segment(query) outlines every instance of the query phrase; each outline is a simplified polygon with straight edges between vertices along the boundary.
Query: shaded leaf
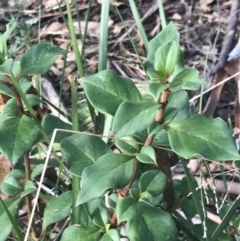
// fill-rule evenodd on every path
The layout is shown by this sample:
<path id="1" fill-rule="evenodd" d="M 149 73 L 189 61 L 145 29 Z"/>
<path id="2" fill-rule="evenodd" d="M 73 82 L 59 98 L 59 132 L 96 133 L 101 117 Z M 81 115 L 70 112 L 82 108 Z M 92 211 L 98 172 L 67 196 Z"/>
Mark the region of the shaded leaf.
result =
<path id="1" fill-rule="evenodd" d="M 77 205 L 84 203 L 101 196 L 110 188 L 122 188 L 127 185 L 132 176 L 134 168 L 134 157 L 127 155 L 110 153 L 100 157 L 94 164 L 84 169 L 82 176 L 82 188 L 79 193 L 77 200 Z"/>
<path id="2" fill-rule="evenodd" d="M 58 222 L 64 219 L 69 215 L 71 211 L 72 199 L 72 192 L 70 191 L 68 191 L 63 194 L 50 200 L 46 207 L 44 211 L 43 224 L 43 229 L 46 229 L 47 226 L 54 223 Z"/>
<path id="3" fill-rule="evenodd" d="M 118 231 L 115 229 L 111 229 L 107 231 L 103 236 L 101 240 L 102 241 L 120 241 L 120 237 Z"/>
<path id="4" fill-rule="evenodd" d="M 143 202 L 138 202 L 134 201 L 130 196 L 119 201 L 116 209 L 118 222 L 127 221 L 126 228 L 127 235 L 130 240 L 147 241 L 145 240 L 152 241 L 158 241 L 169 240 L 173 241 L 177 240 L 177 230 L 175 224 L 170 215 L 166 212 L 159 208 L 153 207 Z"/>
<path id="5" fill-rule="evenodd" d="M 139 150 L 139 145 L 135 142 L 137 141 L 134 137 L 128 136 L 127 136 L 120 139 L 116 139 L 115 144 L 117 147 L 117 148 L 121 150 L 121 152 L 128 154 L 134 154 L 138 152 Z"/>
<path id="6" fill-rule="evenodd" d="M 14 196 L 21 192 L 23 189 L 23 187 L 21 186 L 16 178 L 12 176 L 6 176 L 4 180 L 1 184 L 1 189 L 3 193 L 4 191 L 4 193 L 9 195 Z"/>
<path id="7" fill-rule="evenodd" d="M 76 134 L 66 138 L 61 141 L 61 148 L 63 156 L 66 161 L 68 165 L 68 168 L 71 173 L 75 175 L 81 176 L 84 169 L 89 166 L 96 162 L 97 159 L 103 155 L 107 153 L 111 153 L 112 151 L 108 145 L 98 137 L 94 136 L 84 135 L 84 133 L 82 134 Z"/>
<path id="8" fill-rule="evenodd" d="M 2 153 L 4 155 L 14 164 L 18 161 L 21 156 L 31 149 L 35 141 L 39 135 L 39 130 L 37 124 L 31 119 L 25 115 L 24 115 L 20 117 L 15 117 L 9 118 L 5 121 L 4 122 L 0 122 L 0 150 Z"/>
<path id="9" fill-rule="evenodd" d="M 35 192 L 37 189 L 34 183 L 30 180 L 28 180 L 24 188 L 24 190 L 21 194 L 20 197 L 22 198 L 26 196 L 31 193 Z"/>
<path id="10" fill-rule="evenodd" d="M 71 225 L 65 229 L 62 235 L 61 241 L 98 241 L 101 235 L 101 233 L 98 229 L 93 227 L 79 226 Z"/>
<path id="11" fill-rule="evenodd" d="M 158 163 L 156 161 L 156 154 L 153 147 L 149 146 L 143 146 L 141 149 L 140 153 L 136 155 L 136 157 L 140 162 L 148 164 L 154 164 Z"/>
<path id="12" fill-rule="evenodd" d="M 146 191 L 149 193 L 154 197 L 158 196 L 163 192 L 165 188 L 167 183 L 167 179 L 166 176 L 163 172 L 156 170 L 150 170 L 148 171 L 143 173 L 140 178 L 139 183 L 139 187 L 141 192 L 145 192 Z"/>

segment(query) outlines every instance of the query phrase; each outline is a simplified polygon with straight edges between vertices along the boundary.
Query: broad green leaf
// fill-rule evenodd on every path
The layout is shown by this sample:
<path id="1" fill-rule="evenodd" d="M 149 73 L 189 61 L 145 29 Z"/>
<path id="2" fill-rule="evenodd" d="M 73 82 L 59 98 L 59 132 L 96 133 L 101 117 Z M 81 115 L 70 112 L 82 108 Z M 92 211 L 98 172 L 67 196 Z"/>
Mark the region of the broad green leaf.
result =
<path id="1" fill-rule="evenodd" d="M 14 98 L 9 100 L 8 99 L 7 103 L 6 103 L 4 108 L 0 114 L 0 120 L 3 122 L 7 121 L 5 120 L 7 119 L 13 117 L 11 116 L 16 116 L 18 115 L 20 111 L 18 105 L 17 107 L 16 99 Z"/>
<path id="2" fill-rule="evenodd" d="M 217 160 L 221 161 L 226 160 L 239 160 L 240 158 L 239 154 L 236 147 L 234 140 L 229 129 L 227 125 L 223 120 L 219 118 L 211 119 L 211 120 L 201 115 L 194 115 L 186 119 L 178 122 L 170 123 L 167 128 L 167 131 L 171 148 L 180 156 L 186 159 L 189 159 L 193 157 L 198 155 L 210 160 Z"/>
<path id="3" fill-rule="evenodd" d="M 118 231 L 115 229 L 111 229 L 107 231 L 103 236 L 101 240 L 102 241 L 120 241 L 120 237 Z"/>
<path id="4" fill-rule="evenodd" d="M 139 132 L 145 129 L 155 121 L 154 119 L 157 112 L 160 108 L 160 105 L 153 102 L 147 101 L 140 101 L 142 102 L 135 103 L 125 102 L 120 105 L 117 111 L 114 119 L 113 128 L 114 131 L 118 137 L 121 137 L 133 134 L 137 132 Z"/>
<path id="5" fill-rule="evenodd" d="M 168 123 L 182 120 L 190 116 L 190 111 L 189 100 L 187 92 L 183 90 L 179 90 L 169 95 L 168 101 L 164 114 L 163 119 L 163 123 Z"/>
<path id="6" fill-rule="evenodd" d="M 23 191 L 23 187 L 21 186 L 16 178 L 12 176 L 6 176 L 2 183 L 1 184 L 1 188 L 2 192 L 11 196 L 15 196 L 16 195 L 20 192 Z"/>
<path id="7" fill-rule="evenodd" d="M 0 74 L 3 75 L 12 76 L 12 75 L 16 77 L 19 75 L 20 71 L 20 63 L 17 61 L 12 60 L 14 59 L 8 59 L 1 65 L 0 66 Z"/>
<path id="8" fill-rule="evenodd" d="M 95 109 L 102 113 L 106 113 L 114 116 L 116 111 L 121 103 L 124 101 L 135 102 L 141 101 L 141 96 L 139 91 L 133 82 L 129 78 L 122 77 L 117 74 L 112 70 L 104 70 L 94 75 L 87 77 L 81 79 L 80 82 L 83 87 L 86 94 L 90 102 Z"/>
<path id="9" fill-rule="evenodd" d="M 109 189 L 123 188 L 127 185 L 131 178 L 133 173 L 134 167 L 135 162 L 134 157 L 128 155 L 109 153 L 102 156 L 92 165 L 84 169 L 82 176 L 82 188 L 79 193 L 77 200 L 77 205 L 84 203 L 101 196 Z"/>
<path id="10" fill-rule="evenodd" d="M 160 125 L 159 122 L 155 122 L 153 123 L 148 127 L 147 131 L 148 133 L 148 137 L 150 135 L 154 135 L 155 134 L 165 128 L 163 127 L 165 126 Z"/>
<path id="11" fill-rule="evenodd" d="M 19 179 L 25 179 L 26 177 L 25 171 L 24 171 L 20 169 L 14 169 L 10 171 L 7 175 L 9 178 L 9 176 Z"/>
<path id="12" fill-rule="evenodd" d="M 116 209 L 117 217 L 119 223 L 127 220 L 126 228 L 127 236 L 130 240 L 147 241 L 145 240 L 152 241 L 158 241 L 169 240 L 173 241 L 177 240 L 177 230 L 174 222 L 170 215 L 166 212 L 159 208 L 153 207 L 143 202 L 138 202 L 134 201 L 130 196 L 119 201 Z"/>
<path id="13" fill-rule="evenodd" d="M 169 88 L 170 84 L 169 83 L 165 84 L 161 85 L 163 84 L 157 83 L 150 83 L 148 86 L 149 90 L 153 97 L 156 102 L 159 102 L 159 100 L 161 97 L 161 92 Z"/>
<path id="14" fill-rule="evenodd" d="M 199 79 L 198 77 L 199 73 L 196 69 L 190 68 L 186 68 L 181 71 L 175 76 L 173 78 L 170 87 L 171 90 L 174 91 L 181 89 L 191 90 L 195 90 L 199 89 L 200 85 L 205 83 L 205 80 L 203 79 Z"/>
<path id="15" fill-rule="evenodd" d="M 1 241 L 8 240 L 8 236 L 10 235 L 13 226 L 11 221 L 10 221 L 8 216 L 6 212 L 3 212 L 0 216 L 0 231 L 1 235 L 0 239 Z M 13 217 L 16 218 L 17 218 L 18 210 L 21 200 L 19 197 L 17 200 L 10 204 L 12 205 L 8 206 L 8 210 Z M 1 203 L 0 206 L 2 206 Z M 4 201 L 5 203 L 5 200 Z"/>
<path id="16" fill-rule="evenodd" d="M 153 145 L 161 146 L 170 147 L 169 140 L 167 133 L 165 129 L 162 129 L 156 133 L 152 144 Z"/>
<path id="17" fill-rule="evenodd" d="M 163 172 L 156 170 L 149 170 L 141 175 L 139 182 L 139 187 L 141 192 L 145 192 L 146 191 L 152 195 L 154 197 L 158 196 L 163 192 L 165 188 L 167 183 L 167 179 L 165 174 Z"/>
<path id="18" fill-rule="evenodd" d="M 181 204 L 181 208 L 188 219 L 191 220 L 198 212 L 195 204 L 193 200 L 188 198 L 187 198 L 183 200 Z"/>
<path id="19" fill-rule="evenodd" d="M 138 153 L 139 149 L 139 145 L 136 143 L 137 141 L 134 137 L 130 136 L 126 136 L 121 139 L 116 139 L 115 144 L 117 147 L 117 148 L 121 150 L 121 152 L 128 154 L 133 154 Z"/>
<path id="20" fill-rule="evenodd" d="M 32 84 L 31 81 L 28 80 L 24 78 L 22 78 L 19 80 L 19 84 L 24 93 L 28 93 L 27 92 L 30 88 Z M 0 84 L 0 93 L 4 94 L 11 97 L 15 97 L 13 91 L 8 87 L 4 84 Z M 0 80 L 6 81 L 5 80 L 1 78 L 1 73 L 0 76 Z"/>
<path id="21" fill-rule="evenodd" d="M 19 159 L 24 154 L 31 149 L 36 139 L 39 135 L 39 130 L 37 124 L 30 118 L 25 115 L 24 115 L 20 117 L 13 117 L 8 119 L 4 122 L 0 122 L 0 150 L 2 154 L 8 158 L 11 163 L 15 164 Z"/>
<path id="22" fill-rule="evenodd" d="M 20 197 L 22 198 L 26 196 L 31 193 L 35 192 L 37 189 L 34 183 L 30 180 L 28 180 L 24 188 L 24 190 L 21 194 Z"/>
<path id="23" fill-rule="evenodd" d="M 150 164 L 156 164 L 156 155 L 154 149 L 150 146 L 143 146 L 140 153 L 136 155 L 136 157 L 141 163 Z"/>
<path id="24" fill-rule="evenodd" d="M 179 47 L 178 43 L 173 39 L 173 40 L 159 47 L 156 52 L 155 57 L 154 63 L 154 67 L 157 73 L 158 79 L 159 77 L 160 82 L 164 83 L 167 79 L 174 71 L 175 65 L 178 57 Z"/>
<path id="25" fill-rule="evenodd" d="M 69 215 L 71 211 L 72 199 L 72 193 L 71 191 L 67 191 L 59 196 L 54 198 L 50 200 L 46 207 L 44 211 L 43 224 L 43 229 L 46 229 L 47 226 L 54 223 L 58 222 L 64 219 Z"/>
<path id="26" fill-rule="evenodd" d="M 20 61 L 21 71 L 21 76 L 25 76 L 29 75 L 40 74 L 47 72 L 54 63 L 58 57 L 59 55 L 63 55 L 65 54 L 65 50 L 61 49 L 60 47 L 48 44 L 49 43 L 40 42 L 32 47 L 27 53 L 22 56 Z"/>
<path id="27" fill-rule="evenodd" d="M 90 227 L 74 225 L 71 225 L 65 229 L 62 235 L 62 237 L 60 241 L 98 241 L 100 238 L 101 234 L 100 230 L 94 227 Z"/>
<path id="28" fill-rule="evenodd" d="M 61 148 L 64 159 L 66 159 L 67 165 L 68 163 L 68 168 L 71 173 L 78 176 L 81 176 L 84 169 L 89 166 L 96 162 L 97 159 L 103 155 L 107 153 L 111 153 L 112 151 L 108 145 L 98 137 L 94 136 L 90 136 L 86 134 L 82 133 L 84 134 L 76 134 L 66 138 L 61 141 Z"/>
<path id="29" fill-rule="evenodd" d="M 158 48 L 163 45 L 169 42 L 174 39 L 178 42 L 179 40 L 179 36 L 180 36 L 178 32 L 172 23 L 169 23 L 165 28 L 150 41 L 149 42 L 149 50 L 147 55 L 147 59 L 151 62 L 155 61 L 154 60 L 155 54 Z"/>
<path id="30" fill-rule="evenodd" d="M 59 118 L 55 116 L 48 114 L 44 116 L 41 123 L 46 132 L 50 139 L 51 139 L 54 131 L 54 129 L 57 129 L 72 130 L 72 126 L 69 124 L 63 121 Z M 54 142 L 57 143 L 61 142 L 61 140 L 73 134 L 69 132 L 59 131 L 58 131 L 55 136 Z"/>
<path id="31" fill-rule="evenodd" d="M 97 226 L 101 228 L 104 228 L 107 223 L 109 222 L 109 215 L 107 209 L 104 207 L 97 207 L 99 208 L 95 209 L 92 215 L 93 221 L 93 223 Z"/>

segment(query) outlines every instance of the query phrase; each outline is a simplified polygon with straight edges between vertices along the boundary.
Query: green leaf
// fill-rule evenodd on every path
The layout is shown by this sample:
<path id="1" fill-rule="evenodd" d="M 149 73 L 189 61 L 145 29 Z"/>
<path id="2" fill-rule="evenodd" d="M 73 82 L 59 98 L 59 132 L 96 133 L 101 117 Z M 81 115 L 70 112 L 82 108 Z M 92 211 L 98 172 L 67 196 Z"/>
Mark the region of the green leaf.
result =
<path id="1" fill-rule="evenodd" d="M 71 225 L 64 230 L 62 237 L 60 241 L 97 241 L 100 239 L 101 233 L 99 230 L 99 229 L 93 227 L 79 226 Z"/>
<path id="2" fill-rule="evenodd" d="M 95 209 L 92 215 L 93 219 L 93 223 L 97 226 L 101 228 L 104 228 L 105 226 L 109 221 L 109 217 L 107 209 L 104 207 L 97 207 L 99 208 Z"/>
<path id="3" fill-rule="evenodd" d="M 4 180 L 1 184 L 1 188 L 2 192 L 11 196 L 15 196 L 16 195 L 22 191 L 23 191 L 23 187 L 21 186 L 16 178 L 12 176 L 6 176 Z"/>
<path id="4" fill-rule="evenodd" d="M 8 103 L 6 103 L 4 108 L 0 114 L 0 118 L 3 123 L 4 121 L 5 123 L 6 119 L 13 117 L 11 116 L 16 116 L 18 115 L 20 111 L 18 106 L 17 105 L 15 97 L 14 99 L 11 99 L 6 102 Z"/>
<path id="5" fill-rule="evenodd" d="M 81 176 L 84 169 L 89 166 L 96 162 L 97 159 L 103 155 L 107 153 L 112 153 L 112 151 L 108 145 L 98 137 L 94 136 L 90 136 L 86 134 L 82 133 L 84 134 L 76 134 L 66 138 L 61 141 L 61 149 L 64 159 L 66 159 L 67 165 L 68 163 L 68 168 L 71 173 L 78 176 Z"/>
<path id="6" fill-rule="evenodd" d="M 13 21 L 9 22 L 6 26 L 6 31 L 1 35 L 0 36 L 0 53 L 2 56 L 2 58 L 6 57 L 8 55 L 7 40 L 12 32 L 14 31 L 17 25 L 17 22 L 16 21 Z"/>
<path id="7" fill-rule="evenodd" d="M 145 129 L 155 121 L 154 119 L 156 114 L 160 107 L 160 105 L 153 102 L 147 101 L 142 101 L 138 103 L 135 103 L 125 102 L 120 105 L 117 111 L 114 119 L 113 128 L 114 131 L 118 137 L 121 137 L 133 134 L 137 132 L 141 131 Z"/>
<path id="8" fill-rule="evenodd" d="M 197 210 L 196 206 L 193 200 L 188 198 L 187 198 L 183 200 L 181 206 L 181 208 L 188 219 L 190 220 L 198 213 Z"/>
<path id="9" fill-rule="evenodd" d="M 173 39 L 173 40 L 159 47 L 156 52 L 155 57 L 154 63 L 154 67 L 157 72 L 157 75 L 159 79 L 163 84 L 167 79 L 174 71 L 175 65 L 178 57 L 179 47 L 178 43 Z"/>
<path id="10" fill-rule="evenodd" d="M 169 141 L 167 133 L 165 129 L 162 129 L 156 133 L 155 136 L 154 140 L 152 144 L 153 145 L 161 146 L 170 147 Z"/>
<path id="11" fill-rule="evenodd" d="M 40 104 L 41 102 L 42 104 L 42 100 L 37 96 L 33 94 L 27 94 L 26 97 L 28 100 L 31 106 L 35 106 Z M 24 110 L 28 110 L 26 106 L 24 104 Z"/>
<path id="12" fill-rule="evenodd" d="M 72 130 L 72 126 L 69 124 L 63 121 L 57 117 L 49 114 L 48 114 L 44 116 L 41 123 L 46 132 L 50 139 L 51 139 L 54 131 L 54 129 L 57 129 Z M 58 131 L 55 136 L 54 142 L 57 143 L 61 142 L 62 140 L 63 139 L 73 134 L 69 132 L 59 131 Z"/>
<path id="13" fill-rule="evenodd" d="M 21 194 L 20 197 L 22 198 L 26 196 L 31 193 L 35 192 L 37 189 L 34 183 L 30 180 L 28 180 L 25 186 L 24 190 Z"/>
<path id="14" fill-rule="evenodd" d="M 181 71 L 175 76 L 173 78 L 170 86 L 170 90 L 175 91 L 181 89 L 191 90 L 195 90 L 199 89 L 200 86 L 206 82 L 204 79 L 199 79 L 198 77 L 199 73 L 196 69 L 190 68 L 186 68 Z"/>
<path id="15" fill-rule="evenodd" d="M 150 92 L 154 98 L 154 99 L 157 103 L 161 97 L 161 92 L 169 88 L 170 86 L 170 84 L 169 83 L 165 84 L 161 85 L 163 84 L 157 83 L 150 83 L 148 86 Z"/>
<path id="16" fill-rule="evenodd" d="M 163 172 L 156 170 L 149 170 L 141 175 L 141 177 L 139 181 L 139 187 L 141 192 L 146 192 L 146 191 L 152 195 L 154 197 L 158 196 L 163 192 L 165 188 L 167 183 L 167 179 L 165 174 Z"/>
<path id="17" fill-rule="evenodd" d="M 165 28 L 150 41 L 149 42 L 149 50 L 147 55 L 147 59 L 151 62 L 155 61 L 154 60 L 155 54 L 158 48 L 163 45 L 169 42 L 174 39 L 178 42 L 179 40 L 179 36 L 180 36 L 178 32 L 172 23 L 169 23 Z"/>
<path id="18" fill-rule="evenodd" d="M 0 66 L 0 74 L 3 75 L 12 76 L 12 75 L 16 77 L 19 75 L 20 71 L 20 63 L 16 61 L 15 61 L 12 59 L 8 59 L 1 65 Z"/>
<path id="19" fill-rule="evenodd" d="M 121 188 L 125 187 L 130 180 L 132 176 L 135 162 L 134 157 L 127 155 L 110 153 L 100 157 L 94 164 L 84 169 L 82 176 L 82 188 L 79 193 L 77 200 L 77 205 L 84 203 L 101 196 L 105 193 L 108 189 Z"/>
<path id="20" fill-rule="evenodd" d="M 156 161 L 156 154 L 153 147 L 149 146 L 143 146 L 141 149 L 140 153 L 136 155 L 136 157 L 140 162 L 148 164 L 154 164 L 158 163 Z"/>
<path id="21" fill-rule="evenodd" d="M 118 231 L 115 229 L 111 229 L 107 231 L 108 232 L 104 234 L 101 240 L 102 241 L 120 241 L 120 237 Z"/>
<path id="22" fill-rule="evenodd" d="M 189 100 L 187 92 L 183 90 L 180 90 L 170 94 L 168 99 L 168 103 L 165 110 L 163 118 L 163 123 L 168 123 L 177 121 L 182 120 L 190 116 L 190 111 Z"/>
<path id="23" fill-rule="evenodd" d="M 81 79 L 80 82 L 83 87 L 86 94 L 90 102 L 95 109 L 102 113 L 106 113 L 114 116 L 116 111 L 121 103 L 124 101 L 135 102 L 141 101 L 141 96 L 139 91 L 135 85 L 129 78 L 121 77 L 112 70 L 104 70 L 94 75 L 87 77 Z"/>
<path id="24" fill-rule="evenodd" d="M 144 64 L 144 66 L 146 74 L 147 75 L 151 82 L 156 83 L 154 82 L 159 82 L 157 77 L 156 72 L 154 68 L 154 66 L 150 61 L 146 61 Z"/>
<path id="25" fill-rule="evenodd" d="M 45 164 L 40 164 L 36 166 L 35 166 L 31 174 L 31 179 L 35 178 L 37 175 L 41 174 L 44 168 Z"/>
<path id="26" fill-rule="evenodd" d="M 70 191 L 68 191 L 63 194 L 50 200 L 46 207 L 44 211 L 43 224 L 43 229 L 46 229 L 47 226 L 54 223 L 58 222 L 64 219 L 69 215 L 71 211 L 72 199 L 72 192 Z"/>
<path id="27" fill-rule="evenodd" d="M 0 240 L 2 241 L 7 240 L 12 230 L 13 225 L 8 216 L 6 212 L 3 212 L 0 216 L 0 230 L 1 236 Z M 18 211 L 21 199 L 19 197 L 18 199 L 11 203 L 9 207 L 8 205 L 8 210 L 13 217 L 16 218 L 17 218 Z M 1 204 L 0 204 L 1 207 L 3 205 Z M 6 201 L 5 199 L 4 202 Z"/>
<path id="28" fill-rule="evenodd" d="M 170 215 L 166 212 L 159 208 L 153 207 L 143 202 L 138 202 L 134 201 L 130 196 L 119 201 L 117 207 L 116 211 L 118 222 L 119 223 L 127 220 L 126 228 L 127 236 L 129 240 L 148 241 L 158 241 L 169 240 L 173 241 L 177 240 L 177 230 L 175 224 Z"/>
<path id="29" fill-rule="evenodd" d="M 212 119 L 208 119 L 204 116 L 200 115 L 194 115 L 182 121 L 170 123 L 167 128 L 167 131 L 171 148 L 180 156 L 186 159 L 189 159 L 195 156 L 200 155 L 206 159 L 223 161 L 224 160 L 239 160 L 240 158 L 239 154 L 236 147 L 234 140 L 228 127 L 226 123 L 222 119 L 218 118 Z"/>
<path id="30" fill-rule="evenodd" d="M 61 49 L 60 47 L 48 44 L 49 43 L 40 42 L 32 47 L 27 53 L 23 55 L 20 61 L 21 71 L 21 76 L 25 76 L 29 75 L 40 74 L 47 72 L 54 63 L 58 57 L 59 55 L 63 55 L 65 54 L 65 50 Z"/>
<path id="31" fill-rule="evenodd" d="M 6 175 L 9 176 L 19 179 L 25 179 L 26 177 L 25 172 L 23 170 L 19 169 L 14 169 L 12 170 Z"/>
<path id="32" fill-rule="evenodd" d="M 24 93 L 28 93 L 27 92 L 30 88 L 32 84 L 31 81 L 28 80 L 24 78 L 22 78 L 19 80 L 19 84 Z M 14 93 L 13 92 L 9 87 L 4 84 L 0 84 L 0 93 L 2 93 L 6 95 L 11 97 L 15 97 Z M 1 80 L 5 81 L 1 78 L 1 74 L 0 76 L 0 80 Z"/>
<path id="33" fill-rule="evenodd" d="M 121 150 L 121 152 L 125 153 L 126 154 L 134 154 L 138 153 L 139 149 L 139 145 L 136 143 L 137 141 L 134 137 L 128 136 L 127 136 L 120 139 L 116 139 L 115 144 L 117 147 L 117 148 Z"/>
<path id="34" fill-rule="evenodd" d="M 25 115 L 24 115 L 20 117 L 13 117 L 8 119 L 4 122 L 0 122 L 0 150 L 9 160 L 11 162 L 14 164 L 18 161 L 20 157 L 32 148 L 34 142 L 39 135 L 39 130 L 36 123 L 31 119 Z"/>

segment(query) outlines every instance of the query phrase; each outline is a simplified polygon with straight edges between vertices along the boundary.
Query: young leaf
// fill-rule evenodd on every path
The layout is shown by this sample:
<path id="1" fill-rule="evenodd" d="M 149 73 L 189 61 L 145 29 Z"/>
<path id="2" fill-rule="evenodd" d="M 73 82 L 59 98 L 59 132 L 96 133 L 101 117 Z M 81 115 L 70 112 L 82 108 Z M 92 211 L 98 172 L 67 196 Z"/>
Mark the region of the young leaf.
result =
<path id="1" fill-rule="evenodd" d="M 136 157 L 140 162 L 148 164 L 156 164 L 156 154 L 153 148 L 154 147 L 148 146 L 143 146 L 141 149 L 140 153 L 136 155 Z"/>
<path id="2" fill-rule="evenodd" d="M 127 155 L 111 153 L 102 156 L 92 165 L 84 169 L 82 176 L 82 188 L 79 193 L 77 200 L 77 205 L 84 203 L 101 196 L 105 193 L 108 189 L 121 188 L 125 187 L 131 178 L 133 173 L 134 167 L 135 162 L 134 157 Z"/>
<path id="3" fill-rule="evenodd" d="M 15 164 L 22 155 L 31 149 L 34 143 L 34 142 L 39 135 L 39 130 L 36 123 L 31 119 L 25 115 L 24 115 L 20 117 L 13 117 L 8 119 L 4 122 L 0 122 L 0 150 L 4 156 L 5 155 L 9 160 L 9 161 Z"/>
<path id="4" fill-rule="evenodd" d="M 194 115 L 186 119 L 178 122 L 173 122 L 168 125 L 167 130 L 168 135 L 170 144 L 172 149 L 180 156 L 186 159 L 189 159 L 197 155 L 199 155 L 207 159 L 212 160 L 217 160 L 221 161 L 226 160 L 240 160 L 240 156 L 237 150 L 235 143 L 228 127 L 226 123 L 220 118 L 216 118 L 211 120 L 201 115 Z"/>
<path id="5" fill-rule="evenodd" d="M 59 55 L 63 55 L 65 54 L 65 50 L 61 49 L 60 47 L 48 44 L 49 43 L 40 42 L 32 47 L 27 53 L 23 55 L 20 61 L 21 71 L 21 76 L 33 75 L 38 74 L 42 74 L 49 70 L 50 68 L 54 63 L 58 57 Z"/>
<path id="6" fill-rule="evenodd" d="M 98 228 L 94 227 L 79 226 L 71 225 L 64 230 L 62 237 L 60 241 L 82 241 L 97 241 L 100 239 L 101 233 Z"/>
<path id="7" fill-rule="evenodd" d="M 158 109 L 160 108 L 160 105 L 150 101 L 140 101 L 142 102 L 135 103 L 125 102 L 120 105 L 116 113 L 113 125 L 113 129 L 117 136 L 121 137 L 133 134 L 137 132 L 141 131 L 145 129 L 154 122 L 154 119 Z"/>
<path id="8" fill-rule="evenodd" d="M 82 171 L 87 167 L 95 163 L 98 158 L 107 153 L 111 153 L 112 151 L 108 145 L 98 137 L 85 135 L 83 134 L 76 134 L 62 140 L 61 144 L 61 148 L 64 159 L 66 159 L 68 166 L 70 172 L 75 175 L 80 176 L 82 175 Z"/>
<path id="9" fill-rule="evenodd" d="M 176 75 L 173 78 L 170 86 L 170 90 L 175 91 L 181 89 L 191 90 L 195 90 L 199 89 L 200 86 L 205 83 L 205 81 L 204 79 L 200 79 L 198 78 L 199 72 L 195 69 L 189 68 L 185 68 Z"/>
<path id="10" fill-rule="evenodd" d="M 155 57 L 154 63 L 154 67 L 157 73 L 158 79 L 159 77 L 160 82 L 164 83 L 167 78 L 173 73 L 178 56 L 179 48 L 179 47 L 178 43 L 174 40 L 171 41 L 159 47 L 156 52 Z"/>
<path id="11" fill-rule="evenodd" d="M 167 183 L 167 179 L 165 174 L 163 172 L 156 170 L 149 170 L 141 175 L 139 182 L 139 187 L 141 192 L 146 192 L 146 191 L 152 195 L 154 197 L 158 196 L 163 192 L 165 188 Z"/>
<path id="12" fill-rule="evenodd" d="M 166 27 L 149 42 L 149 49 L 148 53 L 147 58 L 150 62 L 154 62 L 155 53 L 159 47 L 167 43 L 173 39 L 177 42 L 179 41 L 179 34 L 178 32 L 172 23 L 169 23 Z"/>
<path id="13" fill-rule="evenodd" d="M 102 113 L 106 113 L 114 116 L 116 111 L 118 107 L 123 101 L 136 102 L 141 101 L 141 96 L 139 91 L 133 82 L 128 78 L 122 77 L 117 74 L 112 70 L 104 70 L 94 75 L 87 77 L 81 79 L 80 82 L 83 87 L 86 94 L 92 106 Z"/>
<path id="14" fill-rule="evenodd" d="M 154 66 L 150 61 L 146 61 L 144 64 L 144 69 L 145 67 L 146 74 L 152 83 L 156 83 L 159 82 L 157 77 L 156 72 L 154 68 Z"/>
<path id="15" fill-rule="evenodd" d="M 170 215 L 166 212 L 159 208 L 153 207 L 143 202 L 138 202 L 134 201 L 130 196 L 119 201 L 116 209 L 117 217 L 119 223 L 127 220 L 126 228 L 127 236 L 130 240 L 147 241 L 145 240 L 152 241 L 156 241 L 169 240 L 173 241 L 177 240 L 177 230 L 175 224 Z"/>
<path id="16" fill-rule="evenodd" d="M 72 200 L 71 202 L 72 196 L 72 192 L 70 191 L 68 191 L 63 194 L 50 200 L 46 207 L 44 211 L 43 224 L 43 229 L 46 229 L 47 226 L 54 223 L 58 222 L 64 219 L 70 214 L 71 210 Z"/>

